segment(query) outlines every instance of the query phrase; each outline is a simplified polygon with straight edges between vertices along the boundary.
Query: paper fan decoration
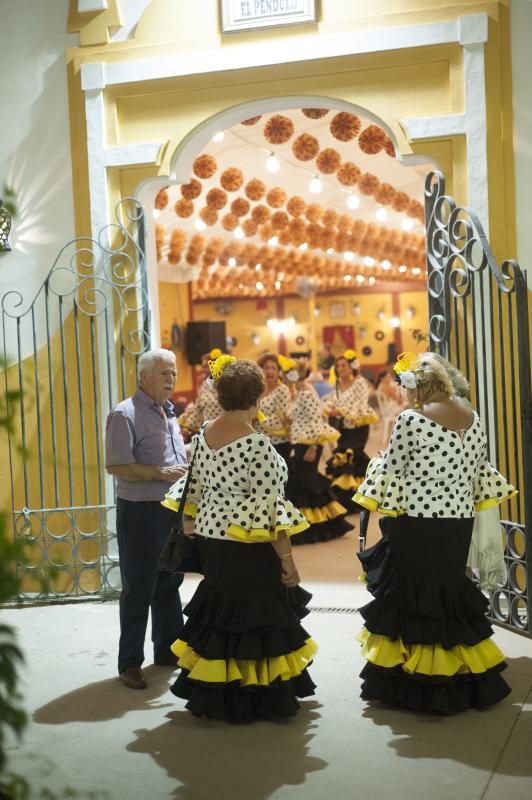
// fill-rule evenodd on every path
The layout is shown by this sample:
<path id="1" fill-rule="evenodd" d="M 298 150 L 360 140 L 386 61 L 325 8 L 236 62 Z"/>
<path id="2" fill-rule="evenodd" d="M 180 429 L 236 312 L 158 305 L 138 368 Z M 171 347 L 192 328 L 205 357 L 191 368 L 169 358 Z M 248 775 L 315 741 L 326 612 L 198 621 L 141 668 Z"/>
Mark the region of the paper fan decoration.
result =
<path id="1" fill-rule="evenodd" d="M 299 196 L 292 196 L 288 201 L 287 206 L 287 210 L 293 217 L 297 217 L 301 215 L 305 212 L 306 208 L 306 204 L 304 200 Z"/>
<path id="2" fill-rule="evenodd" d="M 186 218 L 191 216 L 194 211 L 194 206 L 193 201 L 183 198 L 176 202 L 174 208 L 176 215 L 182 218 Z"/>
<path id="3" fill-rule="evenodd" d="M 221 223 L 223 228 L 228 231 L 233 231 L 237 227 L 239 223 L 238 216 L 233 213 L 228 213 L 222 218 Z"/>
<path id="4" fill-rule="evenodd" d="M 338 168 L 336 175 L 338 179 L 343 185 L 350 186 L 355 185 L 361 174 L 361 170 L 353 162 L 346 162 Z"/>
<path id="5" fill-rule="evenodd" d="M 251 215 L 253 219 L 258 225 L 262 225 L 266 223 L 270 218 L 270 211 L 268 207 L 264 205 L 257 205 L 252 211 Z"/>
<path id="6" fill-rule="evenodd" d="M 248 219 L 243 223 L 242 227 L 245 234 L 247 237 L 253 236 L 257 233 L 258 227 L 256 222 L 252 219 Z"/>
<path id="7" fill-rule="evenodd" d="M 378 178 L 374 175 L 370 173 L 364 173 L 359 177 L 357 186 L 359 191 L 363 194 L 368 195 L 372 195 L 376 191 L 379 186 L 379 182 Z"/>
<path id="8" fill-rule="evenodd" d="M 341 157 L 339 152 L 333 148 L 327 148 L 322 151 L 319 154 L 316 161 L 316 165 L 321 172 L 325 174 L 332 174 L 337 171 L 341 163 Z"/>
<path id="9" fill-rule="evenodd" d="M 286 193 L 283 189 L 279 187 L 275 187 L 269 191 L 266 198 L 269 205 L 274 208 L 279 208 L 283 206 L 286 200 Z"/>
<path id="10" fill-rule="evenodd" d="M 245 126 L 251 126 L 256 124 L 261 119 L 261 115 L 257 116 L 255 116 L 247 119 L 239 123 Z"/>
<path id="11" fill-rule="evenodd" d="M 157 194 L 155 198 L 154 205 L 155 209 L 159 210 L 163 210 L 167 206 L 169 201 L 169 197 L 168 193 L 166 189 L 161 189 Z"/>
<path id="12" fill-rule="evenodd" d="M 383 205 L 387 205 L 391 204 L 396 194 L 396 190 L 391 184 L 387 183 L 382 183 L 375 192 L 374 196 L 376 201 Z"/>
<path id="13" fill-rule="evenodd" d="M 196 158 L 193 164 L 193 172 L 198 178 L 207 179 L 213 176 L 217 169 L 217 163 L 215 158 L 208 154 L 203 154 Z"/>
<path id="14" fill-rule="evenodd" d="M 322 218 L 323 212 L 323 208 L 317 203 L 308 204 L 305 214 L 310 221 L 315 222 Z"/>
<path id="15" fill-rule="evenodd" d="M 395 157 L 396 153 L 395 154 L 395 149 L 392 141 L 390 137 L 386 136 L 385 138 L 384 147 L 385 152 L 391 157 Z"/>
<path id="16" fill-rule="evenodd" d="M 379 127 L 375 125 L 370 125 L 362 131 L 358 138 L 358 145 L 363 152 L 370 155 L 376 154 L 384 148 L 386 139 L 387 138 L 385 132 Z"/>
<path id="17" fill-rule="evenodd" d="M 220 178 L 220 184 L 226 191 L 233 192 L 239 190 L 243 184 L 244 180 L 243 172 L 235 167 L 230 167 L 223 172 Z"/>
<path id="18" fill-rule="evenodd" d="M 329 109 L 317 108 L 304 108 L 300 110 L 307 118 L 314 119 L 319 119 L 325 116 L 329 111 Z"/>
<path id="19" fill-rule="evenodd" d="M 345 142 L 349 141 L 355 138 L 359 132 L 361 127 L 361 121 L 359 117 L 351 113 L 345 112 L 338 112 L 333 118 L 330 125 L 330 130 L 333 137 L 340 141 Z"/>
<path id="20" fill-rule="evenodd" d="M 289 218 L 285 211 L 276 211 L 272 216 L 270 221 L 272 226 L 277 230 L 286 228 L 289 223 Z"/>
<path id="21" fill-rule="evenodd" d="M 202 188 L 201 182 L 193 178 L 192 178 L 189 183 L 181 185 L 180 189 L 182 196 L 186 199 L 192 200 L 197 198 L 201 194 Z"/>
<path id="22" fill-rule="evenodd" d="M 397 192 L 391 204 L 393 209 L 399 212 L 404 212 L 407 208 L 410 201 L 410 197 L 406 193 L 402 192 Z"/>
<path id="23" fill-rule="evenodd" d="M 273 115 L 268 121 L 264 127 L 264 136 L 269 143 L 275 145 L 286 143 L 292 136 L 294 132 L 294 124 L 288 117 L 281 115 Z"/>
<path id="24" fill-rule="evenodd" d="M 333 209 L 327 209 L 324 213 L 322 219 L 323 224 L 326 228 L 330 229 L 336 226 L 339 218 L 339 214 Z"/>
<path id="25" fill-rule="evenodd" d="M 251 179 L 247 184 L 245 188 L 245 192 L 248 198 L 253 201 L 257 201 L 261 200 L 264 196 L 266 192 L 266 186 L 261 180 L 257 179 Z"/>
<path id="26" fill-rule="evenodd" d="M 206 206 L 200 210 L 199 217 L 206 225 L 210 226 L 216 223 L 218 218 L 218 213 L 214 208 Z"/>
<path id="27" fill-rule="evenodd" d="M 207 206 L 215 210 L 220 210 L 226 206 L 227 202 L 227 196 L 226 192 L 221 189 L 215 187 L 215 188 L 210 189 L 205 198 Z"/>
<path id="28" fill-rule="evenodd" d="M 317 138 L 307 133 L 303 133 L 296 138 L 292 146 L 292 151 L 297 160 L 304 161 L 308 161 L 313 159 L 318 155 L 320 147 L 319 142 Z"/>
<path id="29" fill-rule="evenodd" d="M 231 205 L 231 212 L 238 217 L 245 216 L 249 212 L 250 206 L 249 202 L 244 198 L 239 197 L 234 200 Z"/>

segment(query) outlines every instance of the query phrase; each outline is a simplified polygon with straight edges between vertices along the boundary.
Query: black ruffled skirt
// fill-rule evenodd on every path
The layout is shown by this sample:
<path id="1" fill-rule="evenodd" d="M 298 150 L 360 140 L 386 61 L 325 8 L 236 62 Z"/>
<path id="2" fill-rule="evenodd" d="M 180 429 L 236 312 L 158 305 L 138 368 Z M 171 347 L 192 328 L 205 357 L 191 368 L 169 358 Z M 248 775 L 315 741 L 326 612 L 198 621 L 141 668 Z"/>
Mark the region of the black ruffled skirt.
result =
<path id="1" fill-rule="evenodd" d="M 322 448 L 318 447 L 316 459 L 312 462 L 304 461 L 303 457 L 309 445 L 297 445 L 293 446 L 292 456 L 289 462 L 289 476 L 286 488 L 285 495 L 304 516 L 309 524 L 309 528 L 291 538 L 292 545 L 327 541 L 342 536 L 353 527 L 346 519 L 347 509 L 338 502 L 326 477 L 317 470 L 321 454 Z"/>
<path id="2" fill-rule="evenodd" d="M 284 718 L 295 715 L 300 705 L 297 699 L 314 694 L 315 686 L 306 670 L 317 648 L 299 621 L 308 613 L 307 605 L 312 596 L 300 587 L 288 589 L 282 585 L 280 562 L 270 543 L 246 544 L 196 537 L 205 576 L 185 610 L 187 619 L 180 639 L 171 647 L 178 659 L 179 675 L 171 690 L 176 696 L 187 700 L 186 706 L 194 715 L 240 723 L 249 723 L 256 719 Z"/>
<path id="3" fill-rule="evenodd" d="M 332 456 L 328 461 L 326 467 L 326 473 L 336 498 L 350 513 L 358 513 L 361 508 L 352 499 L 358 488 L 363 482 L 370 459 L 364 450 L 369 437 L 369 424 L 351 429 L 343 429 Z"/>
<path id="4" fill-rule="evenodd" d="M 374 546 L 359 554 L 365 573 L 368 589 L 375 598 L 360 610 L 365 622 L 360 638 L 367 663 L 361 673 L 363 699 L 390 702 L 416 710 L 426 710 L 450 714 L 470 708 L 485 708 L 503 699 L 511 691 L 501 675 L 506 666 L 503 654 L 491 639 L 493 631 L 486 617 L 488 601 L 465 575 L 473 523 L 473 519 L 414 518 L 405 515 L 394 518 L 383 517 L 380 522 L 383 538 Z"/>

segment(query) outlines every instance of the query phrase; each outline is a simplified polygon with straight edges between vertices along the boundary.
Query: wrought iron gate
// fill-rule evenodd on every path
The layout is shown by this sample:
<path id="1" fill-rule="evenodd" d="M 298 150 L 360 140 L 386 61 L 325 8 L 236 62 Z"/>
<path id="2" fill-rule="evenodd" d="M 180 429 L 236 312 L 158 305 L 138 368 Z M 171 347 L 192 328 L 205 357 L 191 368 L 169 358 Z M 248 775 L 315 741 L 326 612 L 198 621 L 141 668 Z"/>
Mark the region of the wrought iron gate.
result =
<path id="1" fill-rule="evenodd" d="M 107 411 L 131 392 L 136 384 L 136 358 L 150 346 L 143 207 L 134 198 L 125 198 L 116 206 L 116 223 L 107 224 L 96 239 L 78 238 L 65 245 L 34 300 L 25 309 L 20 292 L 8 292 L 1 300 L 6 401 L 12 424 L 9 441 L 13 526 L 15 535 L 24 539 L 24 557 L 18 568 L 20 583 L 20 601 L 71 597 L 108 596 L 120 589 L 116 541 L 114 488 L 104 474 L 103 433 Z"/>
<path id="2" fill-rule="evenodd" d="M 516 630 L 532 634 L 531 594 L 529 589 L 532 578 L 532 405 L 528 295 L 525 274 L 515 261 L 506 261 L 498 267 L 479 220 L 472 212 L 456 206 L 452 198 L 446 195 L 444 176 L 437 171 L 426 176 L 425 195 L 430 347 L 452 361 L 470 380 L 472 401 L 482 418 L 488 434 L 488 458 L 519 490 L 518 496 L 502 506 L 501 535 L 503 539 L 508 577 L 506 585 L 495 590 L 491 598 L 491 615 L 495 620 Z"/>

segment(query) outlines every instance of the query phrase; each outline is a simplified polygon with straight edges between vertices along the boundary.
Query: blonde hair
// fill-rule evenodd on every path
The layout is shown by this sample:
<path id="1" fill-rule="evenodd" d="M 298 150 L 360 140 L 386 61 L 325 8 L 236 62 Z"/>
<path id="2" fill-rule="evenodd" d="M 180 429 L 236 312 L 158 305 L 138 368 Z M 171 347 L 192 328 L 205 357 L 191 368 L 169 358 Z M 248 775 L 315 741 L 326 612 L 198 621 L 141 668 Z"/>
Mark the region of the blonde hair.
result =
<path id="1" fill-rule="evenodd" d="M 455 367 L 446 359 L 438 353 L 433 353 L 433 355 L 436 359 L 445 369 L 451 381 L 453 388 L 454 396 L 470 401 L 470 386 L 469 382 L 462 372 Z"/>
<path id="2" fill-rule="evenodd" d="M 428 402 L 436 395 L 441 394 L 451 397 L 455 393 L 451 379 L 446 369 L 433 352 L 426 352 L 419 354 L 419 366 L 415 367 L 416 389 L 417 399 L 420 404 Z"/>

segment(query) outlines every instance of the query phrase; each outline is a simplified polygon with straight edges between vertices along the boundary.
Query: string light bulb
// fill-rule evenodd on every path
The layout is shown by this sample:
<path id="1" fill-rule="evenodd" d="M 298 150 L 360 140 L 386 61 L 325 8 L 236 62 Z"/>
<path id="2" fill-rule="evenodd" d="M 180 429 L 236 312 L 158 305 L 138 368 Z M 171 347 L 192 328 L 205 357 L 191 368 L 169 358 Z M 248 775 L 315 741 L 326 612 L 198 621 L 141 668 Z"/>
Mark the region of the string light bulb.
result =
<path id="1" fill-rule="evenodd" d="M 281 165 L 279 160 L 272 151 L 266 162 L 265 166 L 267 171 L 271 173 L 275 173 L 279 171 Z"/>
<path id="2" fill-rule="evenodd" d="M 243 230 L 241 226 L 239 224 L 234 230 L 233 234 L 235 238 L 239 239 L 243 239 L 245 235 Z"/>
<path id="3" fill-rule="evenodd" d="M 206 229 L 207 226 L 205 222 L 199 218 L 197 219 L 196 219 L 194 224 L 196 229 L 198 230 L 202 230 Z"/>
<path id="4" fill-rule="evenodd" d="M 375 214 L 376 219 L 381 222 L 386 221 L 388 217 L 388 213 L 386 209 L 383 207 L 379 207 L 381 208 L 378 208 Z"/>
<path id="5" fill-rule="evenodd" d="M 359 208 L 361 203 L 360 199 L 356 194 L 350 193 L 347 198 L 346 203 L 347 207 L 351 209 L 351 210 L 355 210 Z"/>
<path id="6" fill-rule="evenodd" d="M 160 217 L 161 211 L 158 209 L 154 208 L 153 211 L 153 219 L 157 219 Z"/>
<path id="7" fill-rule="evenodd" d="M 350 251 L 345 251 L 344 254 L 344 259 L 349 262 L 353 261 L 355 256 L 354 257 L 354 253 Z"/>
<path id="8" fill-rule="evenodd" d="M 404 231 L 409 231 L 413 229 L 414 225 L 414 220 L 409 217 L 406 217 L 406 218 L 402 220 L 401 226 Z"/>
<path id="9" fill-rule="evenodd" d="M 319 177 L 315 175 L 310 182 L 308 187 L 310 192 L 314 194 L 318 194 L 322 192 L 323 188 L 323 185 Z"/>
<path id="10" fill-rule="evenodd" d="M 215 142 L 219 142 L 223 141 L 224 137 L 224 133 L 223 131 L 219 131 L 212 137 L 212 141 Z"/>

